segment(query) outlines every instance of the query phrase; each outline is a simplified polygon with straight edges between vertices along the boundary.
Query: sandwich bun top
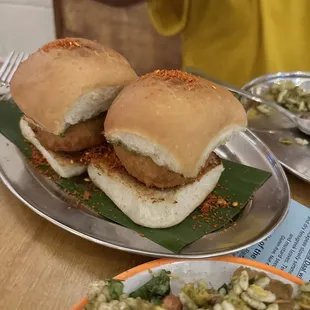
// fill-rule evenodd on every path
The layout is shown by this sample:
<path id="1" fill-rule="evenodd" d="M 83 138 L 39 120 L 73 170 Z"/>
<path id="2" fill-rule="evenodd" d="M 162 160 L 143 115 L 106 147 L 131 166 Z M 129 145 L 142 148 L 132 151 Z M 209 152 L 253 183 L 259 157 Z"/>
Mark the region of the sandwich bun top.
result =
<path id="1" fill-rule="evenodd" d="M 233 134 L 245 129 L 247 122 L 246 113 L 241 103 L 226 89 L 207 80 L 176 70 L 159 70 L 146 75 L 131 83 L 122 90 L 108 111 L 105 122 L 105 135 L 108 141 L 114 144 L 120 144 L 132 151 L 144 156 L 149 156 L 157 165 L 166 167 L 170 170 L 181 174 L 186 177 L 196 177 L 212 151 L 218 146 L 226 142 Z"/>
<path id="2" fill-rule="evenodd" d="M 54 134 L 61 134 L 70 126 L 93 117 L 107 110 L 122 87 L 138 77 L 125 58 L 115 51 L 96 42 L 81 38 L 66 38 L 52 41 L 41 48 L 20 64 L 11 81 L 11 92 L 14 100 L 27 117 L 43 129 Z"/>

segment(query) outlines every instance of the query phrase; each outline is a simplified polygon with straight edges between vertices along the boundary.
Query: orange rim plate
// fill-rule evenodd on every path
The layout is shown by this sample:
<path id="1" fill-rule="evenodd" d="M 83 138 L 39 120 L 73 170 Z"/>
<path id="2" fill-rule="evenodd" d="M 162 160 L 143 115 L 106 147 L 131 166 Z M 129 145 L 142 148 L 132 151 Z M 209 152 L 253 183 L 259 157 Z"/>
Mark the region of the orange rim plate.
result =
<path id="1" fill-rule="evenodd" d="M 122 280 L 126 280 L 138 274 L 148 270 L 163 266 L 169 265 L 177 262 L 194 261 L 212 261 L 232 263 L 249 267 L 255 268 L 280 277 L 295 284 L 300 284 L 304 283 L 304 281 L 286 272 L 268 265 L 258 262 L 242 258 L 239 258 L 231 256 L 224 256 L 220 257 L 205 259 L 190 260 L 174 259 L 160 259 L 156 260 L 137 266 L 122 273 L 116 276 L 115 279 Z M 87 302 L 87 298 L 85 296 L 79 303 L 72 308 L 72 310 L 82 310 L 85 306 Z"/>

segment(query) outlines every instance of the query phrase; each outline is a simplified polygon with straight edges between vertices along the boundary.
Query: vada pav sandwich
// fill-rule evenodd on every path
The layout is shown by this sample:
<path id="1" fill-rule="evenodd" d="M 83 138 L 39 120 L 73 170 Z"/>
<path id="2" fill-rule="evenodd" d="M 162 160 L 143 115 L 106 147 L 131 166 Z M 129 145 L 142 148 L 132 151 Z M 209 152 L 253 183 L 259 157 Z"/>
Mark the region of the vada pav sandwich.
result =
<path id="1" fill-rule="evenodd" d="M 103 134 L 105 113 L 123 86 L 137 78 L 136 74 L 124 57 L 113 50 L 105 47 L 96 42 L 80 38 L 66 38 L 51 42 L 41 48 L 20 64 L 11 81 L 11 92 L 14 100 L 24 114 L 20 122 L 20 126 L 23 136 L 39 150 L 56 173 L 62 177 L 67 178 L 78 175 L 86 171 L 87 167 L 80 160 L 82 152 L 104 142 L 105 138 Z"/>
<path id="2" fill-rule="evenodd" d="M 122 90 L 108 110 L 104 125 L 105 137 L 110 144 L 109 151 L 94 159 L 88 169 L 89 177 L 133 222 L 146 227 L 155 228 L 164 228 L 173 226 L 181 222 L 196 208 L 201 204 L 216 185 L 224 169 L 221 159 L 214 153 L 215 148 L 229 140 L 232 135 L 244 130 L 247 124 L 246 114 L 242 105 L 228 90 L 204 79 L 176 70 L 157 70 L 131 83 Z"/>

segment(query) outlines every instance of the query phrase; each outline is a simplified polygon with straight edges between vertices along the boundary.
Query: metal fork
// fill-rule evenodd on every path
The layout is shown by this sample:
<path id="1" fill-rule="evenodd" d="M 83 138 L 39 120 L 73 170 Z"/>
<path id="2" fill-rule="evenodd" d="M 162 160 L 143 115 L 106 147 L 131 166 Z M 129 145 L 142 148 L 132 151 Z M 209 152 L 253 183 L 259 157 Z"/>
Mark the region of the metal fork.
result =
<path id="1" fill-rule="evenodd" d="M 29 54 L 24 52 L 16 52 L 12 51 L 5 60 L 1 68 L 0 69 L 0 96 L 8 93 L 9 91 L 9 84 L 16 70 L 22 61 L 28 58 Z"/>

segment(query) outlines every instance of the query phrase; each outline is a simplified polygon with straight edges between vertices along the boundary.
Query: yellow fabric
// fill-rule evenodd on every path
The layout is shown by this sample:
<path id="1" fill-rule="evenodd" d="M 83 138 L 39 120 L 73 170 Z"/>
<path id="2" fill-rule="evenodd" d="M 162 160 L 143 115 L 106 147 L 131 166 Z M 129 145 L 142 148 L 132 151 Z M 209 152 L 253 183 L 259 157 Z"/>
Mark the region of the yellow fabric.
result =
<path id="1" fill-rule="evenodd" d="M 169 36 L 181 33 L 182 43 L 183 68 L 193 67 L 217 78 L 233 84 L 237 86 L 241 86 L 251 79 L 259 75 L 281 71 L 293 71 L 297 70 L 310 71 L 310 0 L 148 0 L 148 7 L 151 19 L 158 32 L 165 36 Z"/>

